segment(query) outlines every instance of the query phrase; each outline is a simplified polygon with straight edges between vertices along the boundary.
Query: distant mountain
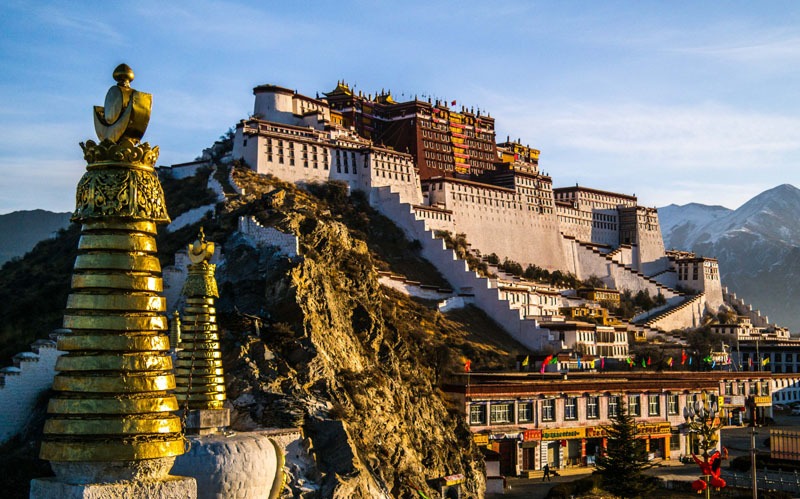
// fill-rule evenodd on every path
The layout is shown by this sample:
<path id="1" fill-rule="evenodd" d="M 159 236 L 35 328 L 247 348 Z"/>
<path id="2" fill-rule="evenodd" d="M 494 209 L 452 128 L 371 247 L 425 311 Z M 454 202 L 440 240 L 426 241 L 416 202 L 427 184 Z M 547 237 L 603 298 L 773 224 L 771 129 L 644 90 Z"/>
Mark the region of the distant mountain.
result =
<path id="1" fill-rule="evenodd" d="M 0 265 L 15 257 L 21 256 L 28 252 L 40 241 L 50 237 L 59 230 L 68 226 L 71 213 L 56 213 L 38 209 L 30 211 L 18 211 L 0 216 Z"/>
<path id="2" fill-rule="evenodd" d="M 671 205 L 658 209 L 665 247 L 693 251 L 701 255 L 719 258 L 722 283 L 769 317 L 771 321 L 795 330 L 800 329 L 800 317 L 795 306 L 800 300 L 800 189 L 788 184 L 784 184 L 757 195 L 736 210 L 693 203 L 682 206 Z"/>

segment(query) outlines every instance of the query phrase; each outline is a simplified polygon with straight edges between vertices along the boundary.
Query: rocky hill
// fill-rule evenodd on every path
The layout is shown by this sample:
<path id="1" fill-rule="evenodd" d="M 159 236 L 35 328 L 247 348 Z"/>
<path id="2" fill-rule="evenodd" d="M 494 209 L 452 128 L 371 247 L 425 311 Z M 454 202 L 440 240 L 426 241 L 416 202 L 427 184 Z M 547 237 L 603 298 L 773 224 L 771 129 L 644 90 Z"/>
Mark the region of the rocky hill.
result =
<path id="1" fill-rule="evenodd" d="M 348 198 L 345 186 L 334 183 L 310 188 L 310 192 L 242 169 L 234 174 L 247 193 L 218 204 L 213 216 L 173 232 L 161 231 L 158 241 L 162 263 L 171 263 L 171 253 L 191 242 L 202 223 L 208 238 L 223 245 L 226 261 L 218 270 L 221 295 L 218 306 L 229 395 L 235 409 L 235 428 L 302 426 L 315 466 L 310 474 L 291 469 L 290 485 L 296 497 L 411 497 L 418 489 L 431 497 L 435 478 L 461 472 L 469 479 L 465 497 L 480 497 L 483 486 L 482 457 L 473 443 L 461 410 L 448 402 L 438 386 L 448 373 L 461 369 L 467 357 L 477 369 L 508 369 L 523 348 L 500 333 L 496 325 L 475 308 L 441 315 L 433 304 L 413 300 L 378 284 L 378 268 L 436 282 L 442 279 L 392 223 L 372 210 L 358 191 Z M 4 339 L 7 351 L 9 338 L 47 335 L 44 317 L 57 318 L 63 311 L 78 232 L 70 230 L 14 263 L 0 279 L 0 289 L 6 296 L 0 319 L 8 325 Z M 291 258 L 253 246 L 235 232 L 239 215 L 255 216 L 261 223 L 298 236 L 301 257 Z M 176 187 L 188 191 L 184 182 L 166 181 L 167 200 L 185 212 L 205 202 L 202 196 L 178 197 Z M 22 276 L 28 276 L 29 291 L 21 302 L 11 290 L 20 289 Z M 35 293 L 41 281 L 52 283 L 49 295 Z M 169 210 L 173 220 L 181 213 Z"/>
<path id="2" fill-rule="evenodd" d="M 692 204 L 681 206 L 671 205 L 658 210 L 666 247 L 693 251 L 699 254 L 719 258 L 722 283 L 769 316 L 772 322 L 787 326 L 796 332 L 800 327 L 800 317 L 796 312 L 796 304 L 800 296 L 800 204 L 800 190 L 789 184 L 784 184 L 759 194 L 736 210 L 729 210 L 723 207 Z"/>
<path id="3" fill-rule="evenodd" d="M 56 232 L 67 227 L 69 223 L 70 213 L 56 213 L 43 210 L 31 210 L 14 212 L 0 216 L 0 233 L 2 237 L 0 241 L 0 265 L 16 257 L 20 257 L 32 249 L 40 241 L 54 236 Z"/>

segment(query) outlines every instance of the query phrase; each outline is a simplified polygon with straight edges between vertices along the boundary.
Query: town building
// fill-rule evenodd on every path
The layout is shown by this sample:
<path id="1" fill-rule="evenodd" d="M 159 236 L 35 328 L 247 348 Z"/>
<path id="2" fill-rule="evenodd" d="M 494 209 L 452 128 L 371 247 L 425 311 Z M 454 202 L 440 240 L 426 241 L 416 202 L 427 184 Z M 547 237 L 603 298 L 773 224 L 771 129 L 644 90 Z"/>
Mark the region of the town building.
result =
<path id="1" fill-rule="evenodd" d="M 744 424 L 746 417 L 738 418 L 740 410 L 757 407 L 757 419 L 771 416 L 770 386 L 771 374 L 671 372 L 646 373 L 630 372 L 604 372 L 602 377 L 592 374 L 570 372 L 568 376 L 558 373 L 471 374 L 468 385 L 466 377 L 460 376 L 458 381 L 445 386 L 445 390 L 457 406 L 464 411 L 476 444 L 500 453 L 500 472 L 507 477 L 541 469 L 546 462 L 552 468 L 587 467 L 592 465 L 601 447 L 605 445 L 605 428 L 623 404 L 636 421 L 640 438 L 644 439 L 650 459 L 677 460 L 697 451 L 697 436 L 690 432 L 684 416 L 684 408 L 698 400 L 717 398 L 722 424 Z"/>

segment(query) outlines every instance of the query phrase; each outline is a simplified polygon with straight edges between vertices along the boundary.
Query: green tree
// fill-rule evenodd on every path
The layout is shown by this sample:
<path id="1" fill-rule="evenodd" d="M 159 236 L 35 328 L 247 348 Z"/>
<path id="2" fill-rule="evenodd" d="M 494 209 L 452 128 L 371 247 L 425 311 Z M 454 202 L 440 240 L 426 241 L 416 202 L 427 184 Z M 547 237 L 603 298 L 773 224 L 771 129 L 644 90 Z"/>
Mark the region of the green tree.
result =
<path id="1" fill-rule="evenodd" d="M 607 435 L 607 442 L 606 446 L 596 460 L 595 465 L 597 471 L 603 478 L 603 488 L 619 497 L 626 498 L 644 497 L 655 488 L 654 478 L 646 475 L 642 472 L 652 466 L 648 460 L 644 440 L 637 438 L 637 429 L 634 417 L 628 414 L 627 408 L 621 396 L 618 413 L 612 418 L 610 425 L 604 427 Z"/>

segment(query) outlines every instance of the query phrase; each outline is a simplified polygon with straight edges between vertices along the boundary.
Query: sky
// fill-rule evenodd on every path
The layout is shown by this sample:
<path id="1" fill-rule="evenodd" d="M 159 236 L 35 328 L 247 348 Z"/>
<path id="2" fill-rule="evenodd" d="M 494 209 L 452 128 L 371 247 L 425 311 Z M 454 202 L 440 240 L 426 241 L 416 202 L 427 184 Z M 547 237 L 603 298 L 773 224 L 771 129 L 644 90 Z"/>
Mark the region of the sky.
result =
<path id="1" fill-rule="evenodd" d="M 0 6 L 0 201 L 0 214 L 23 209 L 73 210 L 75 188 L 86 167 L 78 142 L 95 139 L 92 106 L 102 105 L 115 67 L 125 61 L 135 72 L 134 88 L 153 94 L 153 110 L 145 140 L 160 147 L 160 165 L 192 161 L 228 129 L 253 112 L 253 86 L 272 82 L 311 96 L 333 89 L 339 79 L 368 94 L 389 88 L 398 101 L 424 95 L 474 107 L 495 117 L 498 141 L 510 137 L 541 150 L 540 169 L 552 176 L 555 188 L 578 184 L 638 196 L 641 206 L 661 206 L 694 202 L 735 208 L 764 190 L 786 183 L 800 186 L 797 167 L 800 157 L 800 2 L 674 1 L 402 1 L 392 2 L 340 0 L 335 2 L 269 1 L 91 1 L 73 2 L 4 0 Z"/>

